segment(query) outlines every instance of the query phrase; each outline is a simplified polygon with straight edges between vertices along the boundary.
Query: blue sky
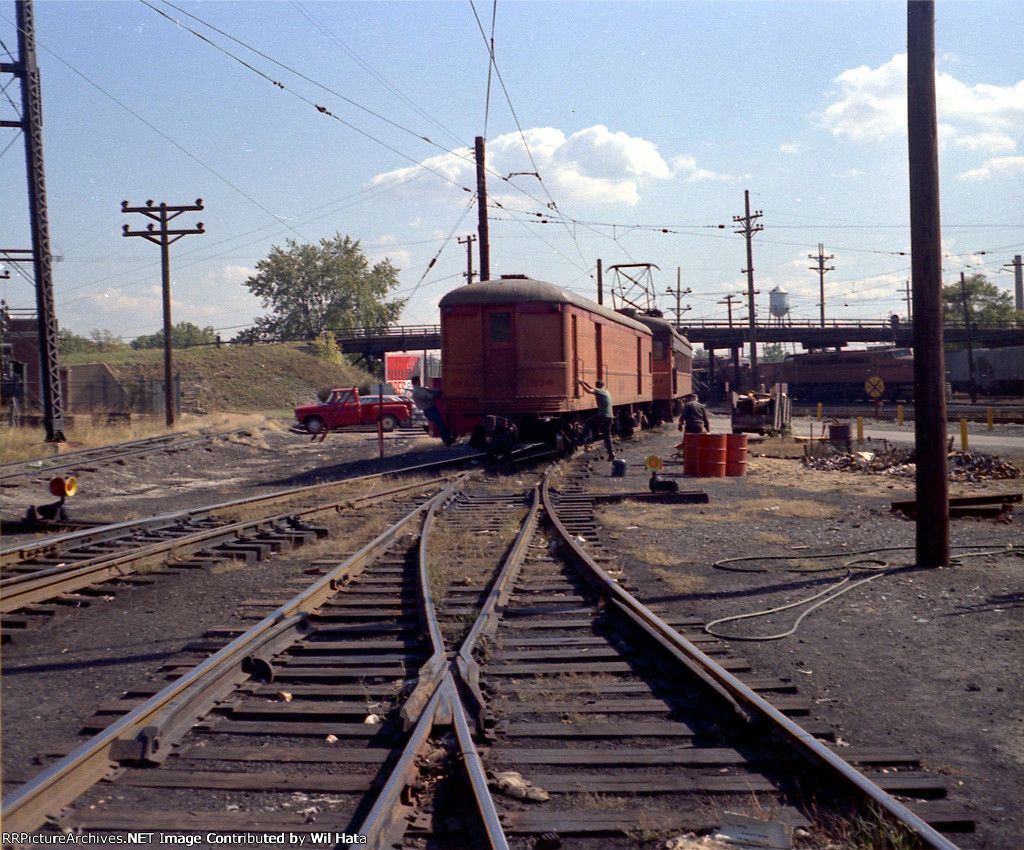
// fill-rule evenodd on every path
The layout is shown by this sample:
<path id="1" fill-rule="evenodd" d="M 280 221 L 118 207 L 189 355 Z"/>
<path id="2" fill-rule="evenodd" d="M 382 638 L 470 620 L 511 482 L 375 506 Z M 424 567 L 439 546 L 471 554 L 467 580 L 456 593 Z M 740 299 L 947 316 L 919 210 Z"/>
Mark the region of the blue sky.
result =
<path id="1" fill-rule="evenodd" d="M 242 284 L 273 246 L 349 234 L 373 261 L 387 257 L 399 268 L 407 324 L 436 323 L 438 299 L 463 281 L 467 251 L 457 240 L 475 232 L 473 138 L 487 137 L 492 274 L 521 273 L 595 296 L 595 264 L 652 263 L 661 308 L 676 306 L 668 287 L 689 287 L 684 320 L 725 319 L 728 293 L 745 294 L 745 245 L 734 224 L 748 189 L 764 230 L 753 238 L 758 315 L 767 315 L 770 289 L 785 288 L 796 320 L 819 317 L 816 249 L 835 255 L 826 278 L 826 318 L 877 319 L 905 313 L 904 288 L 910 274 L 905 103 L 906 4 L 895 0 L 734 2 L 418 2 L 292 2 L 36 0 L 34 7 L 43 95 L 45 157 L 58 315 L 61 326 L 83 335 L 102 328 L 128 339 L 161 328 L 159 248 L 144 239 L 123 239 L 121 227 L 143 228 L 148 220 L 121 213 L 121 201 L 189 204 L 202 197 L 206 210 L 180 217 L 182 227 L 204 222 L 206 234 L 186 237 L 171 247 L 173 320 L 214 327 L 228 339 L 264 311 Z M 1024 247 L 1024 3 L 938 0 L 936 18 L 944 269 L 948 282 L 978 270 L 1012 293 L 1009 263 Z M 30 248 L 22 138 L 5 128 L 0 139 L 0 248 Z M 2 295 L 12 307 L 34 307 L 31 285 L 13 268 Z M 0 0 L 0 52 L 16 53 L 15 4 Z M 12 84 L 4 91 L 3 118 L 11 118 L 20 93 Z M 497 74 L 487 74 L 492 17 Z"/>

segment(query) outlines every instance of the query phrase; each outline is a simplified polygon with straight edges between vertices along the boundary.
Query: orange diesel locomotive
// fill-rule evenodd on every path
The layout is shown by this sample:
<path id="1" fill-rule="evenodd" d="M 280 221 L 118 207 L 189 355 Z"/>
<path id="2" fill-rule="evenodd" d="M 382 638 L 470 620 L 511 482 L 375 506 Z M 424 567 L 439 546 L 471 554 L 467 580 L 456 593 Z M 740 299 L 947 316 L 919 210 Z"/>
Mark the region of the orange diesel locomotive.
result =
<path id="1" fill-rule="evenodd" d="M 489 435 L 500 434 L 503 438 L 552 440 L 559 434 L 578 437 L 578 423 L 596 410 L 595 397 L 582 391 L 578 381 L 603 381 L 613 400 L 619 433 L 627 433 L 642 422 L 655 420 L 655 335 L 645 321 L 626 316 L 552 284 L 519 276 L 507 276 L 461 287 L 443 297 L 440 304 L 444 412 L 456 434 L 473 434 L 473 443 L 482 445 Z M 658 378 L 669 411 L 678 406 L 678 397 L 689 390 L 689 355 L 689 345 L 677 333 L 675 341 L 665 336 L 659 349 L 663 357 L 686 359 L 680 376 L 664 375 Z"/>

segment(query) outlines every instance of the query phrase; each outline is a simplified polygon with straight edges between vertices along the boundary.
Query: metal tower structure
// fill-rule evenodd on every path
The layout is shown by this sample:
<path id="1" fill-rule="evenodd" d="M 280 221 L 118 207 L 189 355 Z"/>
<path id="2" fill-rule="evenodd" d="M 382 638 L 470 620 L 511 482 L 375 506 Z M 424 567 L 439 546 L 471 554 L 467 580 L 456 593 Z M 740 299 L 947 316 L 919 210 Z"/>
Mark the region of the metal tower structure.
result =
<path id="1" fill-rule="evenodd" d="M 58 328 L 53 289 L 53 259 L 50 247 L 42 139 L 41 86 L 36 58 L 34 18 L 31 0 L 17 0 L 16 7 L 19 53 L 17 62 L 0 64 L 0 72 L 12 74 L 20 79 L 22 95 L 22 113 L 19 121 L 2 120 L 2 126 L 21 129 L 25 139 L 27 177 L 32 239 L 32 258 L 35 282 L 41 368 L 40 379 L 47 442 L 64 442 L 64 416 L 58 360 Z"/>

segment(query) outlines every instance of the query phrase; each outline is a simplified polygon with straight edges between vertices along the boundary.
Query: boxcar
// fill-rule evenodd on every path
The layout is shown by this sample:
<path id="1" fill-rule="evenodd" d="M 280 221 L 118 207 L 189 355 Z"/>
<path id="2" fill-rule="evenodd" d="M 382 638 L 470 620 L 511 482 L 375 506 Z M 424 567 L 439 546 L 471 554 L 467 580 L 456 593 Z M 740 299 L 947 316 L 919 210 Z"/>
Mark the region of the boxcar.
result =
<path id="1" fill-rule="evenodd" d="M 603 380 L 612 397 L 620 430 L 627 430 L 639 421 L 640 414 L 652 410 L 652 333 L 646 325 L 549 283 L 516 276 L 463 286 L 448 293 L 440 301 L 443 390 L 443 409 L 456 434 L 475 434 L 498 427 L 524 438 L 551 438 L 564 426 L 594 412 L 595 398 L 581 389 L 578 382 Z"/>

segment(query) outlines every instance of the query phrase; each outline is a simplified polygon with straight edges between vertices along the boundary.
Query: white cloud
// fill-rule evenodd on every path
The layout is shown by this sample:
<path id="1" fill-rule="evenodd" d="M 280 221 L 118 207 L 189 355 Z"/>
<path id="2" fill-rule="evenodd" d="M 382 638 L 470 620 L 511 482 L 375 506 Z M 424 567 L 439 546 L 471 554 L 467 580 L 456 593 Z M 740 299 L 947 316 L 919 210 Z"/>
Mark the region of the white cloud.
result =
<path id="1" fill-rule="evenodd" d="M 558 203 L 578 202 L 594 205 L 622 204 L 634 206 L 640 201 L 640 190 L 646 181 L 671 179 L 672 171 L 653 142 L 622 132 L 613 132 L 603 125 L 595 125 L 567 136 L 560 130 L 550 127 L 528 129 L 522 133 L 510 133 L 488 141 L 486 155 L 487 169 L 535 198 L 546 198 L 533 173 L 538 173 Z M 464 148 L 425 160 L 421 165 L 460 187 L 475 189 L 475 165 L 472 151 Z M 422 172 L 419 165 L 377 175 L 371 182 L 372 186 L 401 185 Z M 492 199 L 507 205 L 524 203 L 524 195 L 503 188 L 492 176 L 489 180 L 489 194 Z"/>
<path id="2" fill-rule="evenodd" d="M 147 286 L 137 290 L 129 291 L 113 288 L 94 294 L 87 300 L 100 316 L 122 319 L 127 315 L 133 316 L 140 322 L 149 321 L 146 317 L 150 314 L 160 317 L 162 313 L 162 290 L 160 286 Z M 147 333 L 151 331 L 139 331 Z"/>
<path id="3" fill-rule="evenodd" d="M 672 159 L 672 166 L 675 173 L 684 176 L 688 182 L 711 181 L 722 181 L 737 182 L 748 179 L 751 175 L 743 175 L 739 176 L 722 174 L 717 173 L 710 170 L 698 167 L 694 157 L 687 155 L 680 155 Z"/>
<path id="4" fill-rule="evenodd" d="M 881 141 L 897 134 L 905 134 L 907 121 L 907 56 L 902 53 L 876 69 L 863 66 L 845 71 L 834 79 L 839 97 L 823 111 L 814 116 L 817 123 L 837 137 L 845 136 L 855 141 Z M 1024 131 L 1024 81 L 1005 87 L 983 84 L 969 86 L 947 73 L 937 73 L 936 94 L 942 141 L 971 150 L 984 150 L 991 153 L 1016 149 L 1016 140 Z"/>
<path id="5" fill-rule="evenodd" d="M 964 135 L 954 134 L 949 141 L 955 147 L 972 151 L 983 151 L 989 153 L 1007 152 L 1016 150 L 1017 144 L 1015 140 L 1007 134 L 995 132 L 996 133 L 983 133 L 971 135 Z"/>
<path id="6" fill-rule="evenodd" d="M 779 146 L 779 152 L 786 155 L 798 155 L 805 151 L 806 147 L 798 143 L 784 143 Z"/>
<path id="7" fill-rule="evenodd" d="M 998 157 L 990 159 L 984 163 L 981 167 L 959 174 L 957 179 L 981 181 L 1018 175 L 1024 175 L 1024 156 L 1013 156 L 1011 157 Z"/>
<path id="8" fill-rule="evenodd" d="M 241 286 L 248 278 L 254 274 L 254 270 L 244 266 L 233 266 L 225 266 L 210 272 L 204 277 L 204 283 L 210 286 Z"/>
<path id="9" fill-rule="evenodd" d="M 833 80 L 839 88 L 840 98 L 816 116 L 818 122 L 836 136 L 847 136 L 856 141 L 878 141 L 902 130 L 906 125 L 906 55 L 898 55 L 877 69 L 862 66 L 845 71 Z"/>

